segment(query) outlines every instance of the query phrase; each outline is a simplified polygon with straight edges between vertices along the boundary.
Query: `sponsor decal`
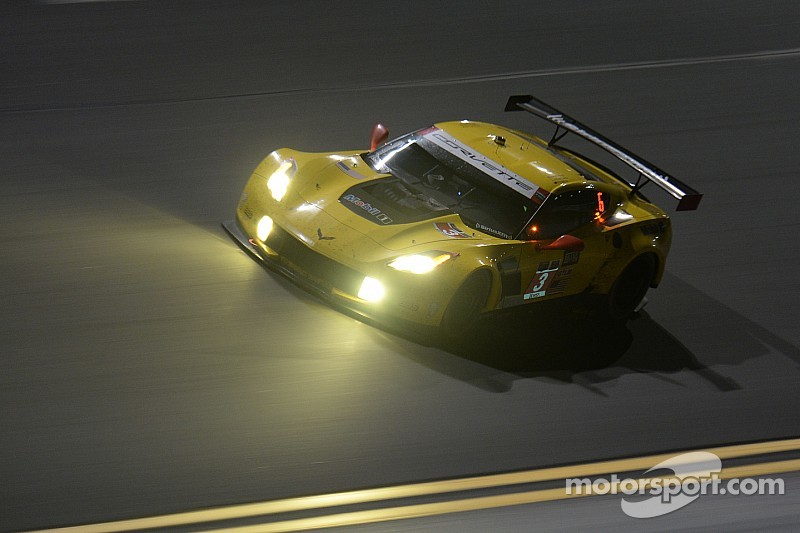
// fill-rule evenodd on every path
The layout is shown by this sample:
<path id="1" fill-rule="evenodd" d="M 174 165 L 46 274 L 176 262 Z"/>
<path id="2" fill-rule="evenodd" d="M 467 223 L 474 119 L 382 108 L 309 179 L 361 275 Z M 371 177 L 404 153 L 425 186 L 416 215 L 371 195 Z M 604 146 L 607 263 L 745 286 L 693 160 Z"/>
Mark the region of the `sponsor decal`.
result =
<path id="1" fill-rule="evenodd" d="M 379 209 L 374 207 L 370 204 L 362 200 L 357 196 L 353 194 L 347 194 L 341 198 L 349 202 L 362 209 L 377 219 L 381 224 L 390 224 L 393 220 Z"/>
<path id="2" fill-rule="evenodd" d="M 475 227 L 480 230 L 486 233 L 506 239 L 512 239 L 513 237 L 509 234 L 484 225 L 480 223 L 475 223 Z"/>
<path id="3" fill-rule="evenodd" d="M 460 229 L 453 223 L 447 223 L 437 222 L 439 223 L 434 223 L 434 227 L 441 233 L 446 236 L 450 238 L 471 238 L 473 237 Z"/>
<path id="4" fill-rule="evenodd" d="M 416 303 L 415 303 L 403 300 L 399 301 L 397 305 L 402 308 L 406 309 L 410 311 L 415 312 L 419 310 L 419 305 Z"/>
<path id="5" fill-rule="evenodd" d="M 573 265 L 578 263 L 580 255 L 580 252 L 565 252 L 564 258 L 562 264 L 564 266 Z"/>
<path id="6" fill-rule="evenodd" d="M 528 198 L 533 198 L 539 188 L 538 186 L 508 169 L 504 168 L 501 164 L 494 161 L 464 144 L 440 129 L 435 128 L 423 135 L 424 138 L 467 163 Z"/>

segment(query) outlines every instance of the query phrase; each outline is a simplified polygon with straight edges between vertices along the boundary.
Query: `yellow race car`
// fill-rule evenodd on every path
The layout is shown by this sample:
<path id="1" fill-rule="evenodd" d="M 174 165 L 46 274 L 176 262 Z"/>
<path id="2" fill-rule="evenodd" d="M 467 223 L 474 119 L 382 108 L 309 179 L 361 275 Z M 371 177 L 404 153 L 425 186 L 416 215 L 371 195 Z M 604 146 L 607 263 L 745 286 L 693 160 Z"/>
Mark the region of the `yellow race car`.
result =
<path id="1" fill-rule="evenodd" d="M 696 209 L 702 195 L 640 157 L 538 99 L 528 95 L 509 98 L 506 111 L 525 110 L 557 126 L 550 141 L 502 126 L 465 120 L 439 123 L 386 142 L 389 132 L 379 124 L 373 129 L 370 150 L 310 154 L 286 148 L 273 151 L 256 167 L 241 196 L 234 220 L 222 224 L 244 249 L 269 266 L 328 299 L 380 321 L 398 320 L 419 325 L 438 326 L 454 336 L 467 331 L 482 314 L 582 293 L 600 295 L 602 313 L 613 319 L 624 319 L 638 307 L 649 287 L 656 287 L 661 280 L 672 236 L 669 215 L 642 196 L 641 187 L 652 182 L 679 200 L 678 210 Z M 591 142 L 635 170 L 639 178 L 633 183 L 602 165 L 558 143 L 568 133 Z"/>

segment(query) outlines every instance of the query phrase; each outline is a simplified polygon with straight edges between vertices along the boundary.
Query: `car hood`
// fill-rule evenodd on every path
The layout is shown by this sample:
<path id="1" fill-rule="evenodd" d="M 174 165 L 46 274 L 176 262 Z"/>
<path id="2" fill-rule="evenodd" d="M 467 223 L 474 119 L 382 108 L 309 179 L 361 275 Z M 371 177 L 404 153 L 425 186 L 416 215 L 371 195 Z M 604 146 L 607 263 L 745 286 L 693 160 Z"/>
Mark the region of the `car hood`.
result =
<path id="1" fill-rule="evenodd" d="M 342 159 L 298 180 L 294 205 L 290 207 L 289 229 L 312 247 L 323 247 L 331 251 L 351 253 L 360 260 L 375 260 L 393 255 L 389 253 L 414 248 L 448 248 L 448 241 L 473 241 L 494 240 L 494 238 L 466 226 L 458 215 L 440 206 L 411 201 L 407 198 L 398 198 L 397 202 L 378 200 L 369 193 L 370 187 L 395 186 L 390 182 L 396 178 L 374 172 L 358 155 Z"/>

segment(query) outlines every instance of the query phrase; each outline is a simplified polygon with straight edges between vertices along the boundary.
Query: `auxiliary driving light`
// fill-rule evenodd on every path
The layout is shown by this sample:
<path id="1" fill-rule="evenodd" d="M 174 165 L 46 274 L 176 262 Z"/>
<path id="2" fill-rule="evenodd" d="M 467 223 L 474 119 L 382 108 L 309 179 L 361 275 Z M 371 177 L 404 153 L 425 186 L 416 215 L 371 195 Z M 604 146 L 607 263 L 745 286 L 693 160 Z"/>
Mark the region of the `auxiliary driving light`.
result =
<path id="1" fill-rule="evenodd" d="M 373 302 L 381 300 L 385 293 L 383 285 L 378 280 L 369 277 L 365 277 L 358 293 L 358 298 L 367 301 Z"/>
<path id="2" fill-rule="evenodd" d="M 263 216 L 258 223 L 256 232 L 259 240 L 263 242 L 267 239 L 272 230 L 273 226 L 273 220 L 268 216 Z"/>
<path id="3" fill-rule="evenodd" d="M 289 171 L 293 169 L 293 165 L 291 161 L 283 161 L 275 172 L 272 173 L 267 182 L 267 186 L 272 196 L 276 201 L 280 202 L 285 195 L 287 191 L 290 180 Z"/>

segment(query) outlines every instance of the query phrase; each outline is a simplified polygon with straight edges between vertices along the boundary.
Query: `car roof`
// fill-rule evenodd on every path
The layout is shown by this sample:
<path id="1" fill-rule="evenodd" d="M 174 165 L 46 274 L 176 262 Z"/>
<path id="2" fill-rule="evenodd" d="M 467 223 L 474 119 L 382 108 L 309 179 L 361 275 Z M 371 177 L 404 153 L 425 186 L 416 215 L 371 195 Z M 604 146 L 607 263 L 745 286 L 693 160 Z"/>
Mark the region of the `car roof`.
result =
<path id="1" fill-rule="evenodd" d="M 481 122 L 463 120 L 437 123 L 435 127 L 445 132 L 465 145 L 527 180 L 549 192 L 564 184 L 586 182 L 587 178 L 551 152 L 545 149 L 547 143 L 541 139 L 497 125 Z M 495 140 L 501 137 L 505 141 L 503 145 L 501 140 Z"/>

